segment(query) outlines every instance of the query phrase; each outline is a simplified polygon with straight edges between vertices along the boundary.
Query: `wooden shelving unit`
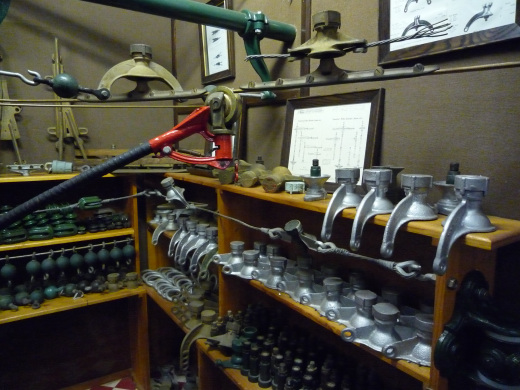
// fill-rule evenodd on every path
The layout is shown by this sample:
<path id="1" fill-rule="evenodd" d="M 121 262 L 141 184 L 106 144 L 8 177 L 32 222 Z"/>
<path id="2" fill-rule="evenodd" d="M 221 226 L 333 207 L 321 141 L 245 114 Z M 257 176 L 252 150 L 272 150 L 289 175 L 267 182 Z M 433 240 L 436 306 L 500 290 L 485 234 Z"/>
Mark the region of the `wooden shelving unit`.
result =
<path id="1" fill-rule="evenodd" d="M 195 193 L 202 187 L 214 189 L 218 211 L 224 215 L 236 218 L 258 227 L 277 227 L 291 219 L 302 219 L 304 227 L 309 227 L 311 233 L 318 233 L 330 199 L 313 202 L 304 202 L 302 194 L 266 193 L 261 187 L 245 188 L 234 185 L 221 185 L 217 179 L 195 176 L 184 173 L 166 174 L 172 177 L 177 185 Z M 495 267 L 498 260 L 498 249 L 520 241 L 520 221 L 494 217 L 489 218 L 498 229 L 491 233 L 471 233 L 457 241 L 450 251 L 448 271 L 442 276 L 437 276 L 435 282 L 422 282 L 434 305 L 434 335 L 433 340 L 437 340 L 446 322 L 450 319 L 455 300 L 456 290 L 447 288 L 448 280 L 461 280 L 469 270 L 478 269 L 485 274 L 492 288 L 495 275 Z M 441 216 L 436 220 L 424 222 L 420 221 L 410 222 L 401 228 L 397 236 L 406 235 L 403 239 L 411 242 L 403 253 L 417 257 L 425 269 L 431 266 L 436 246 L 442 232 L 442 223 L 445 217 Z M 241 283 L 280 303 L 289 310 L 296 312 L 318 325 L 325 331 L 339 335 L 344 326 L 332 322 L 321 316 L 314 309 L 296 303 L 286 294 L 267 288 L 257 281 Z M 403 373 L 421 382 L 424 389 L 447 390 L 447 383 L 434 367 L 422 367 L 412 363 L 388 359 L 364 346 L 358 344 L 359 348 L 371 354 L 377 359 L 387 363 Z M 251 247 L 258 234 L 233 221 L 220 217 L 218 221 L 219 227 L 219 253 L 229 252 L 229 241 L 241 240 Z M 219 276 L 220 295 L 220 312 L 224 313 L 229 309 L 243 308 L 245 294 L 236 294 L 237 282 L 230 283 L 230 277 Z M 201 382 L 205 383 L 216 375 L 221 374 L 210 373 L 209 362 L 222 357 L 199 342 L 199 357 L 201 361 Z M 388 220 L 389 215 L 380 215 L 372 219 L 362 238 L 363 242 L 373 240 L 377 245 Z M 338 229 L 341 233 L 348 230 L 355 216 L 355 209 L 347 209 L 342 212 Z M 231 370 L 224 370 L 225 375 L 239 389 L 253 388 L 250 383 L 239 375 L 235 378 Z M 384 282 L 398 278 L 385 272 Z M 370 254 L 370 245 L 365 244 L 365 250 Z"/>
<path id="2" fill-rule="evenodd" d="M 56 331 L 41 334 L 45 342 L 31 345 L 31 354 L 21 354 L 16 357 L 20 366 L 30 365 L 36 374 L 22 377 L 15 369 L 8 371 L 0 379 L 0 387 L 9 388 L 14 383 L 23 388 L 81 388 L 87 383 L 92 387 L 122 373 L 131 374 L 139 389 L 146 390 L 150 389 L 146 291 L 143 286 L 132 289 L 122 288 L 116 292 L 89 293 L 77 298 L 64 296 L 44 301 L 38 309 L 20 307 L 18 311 L 0 311 L 0 330 L 20 339 L 29 324 L 35 323 L 34 337 L 45 331 L 40 327 L 53 327 Z M 118 176 L 110 174 L 90 182 L 88 186 L 78 188 L 78 192 L 65 194 L 68 203 L 75 203 L 80 197 L 96 195 L 102 199 L 114 198 L 116 206 L 128 214 L 131 221 L 131 227 L 36 241 L 27 241 L 0 245 L 0 259 L 4 260 L 11 255 L 10 261 L 14 264 L 29 253 L 53 250 L 57 252 L 62 248 L 88 247 L 92 242 L 99 243 L 131 239 L 136 250 L 136 258 L 139 259 L 139 243 L 137 239 L 137 214 L 136 185 L 132 176 Z M 0 175 L 0 204 L 16 205 L 65 180 L 72 178 L 77 174 L 32 173 L 28 176 Z M 67 356 L 61 345 L 70 345 L 71 339 L 76 340 L 77 356 Z M 4 354 L 0 354 L 2 365 L 7 366 L 13 358 Z M 70 327 L 76 318 L 82 318 L 83 323 Z M 58 350 L 45 348 L 48 342 L 54 343 Z M 101 326 L 103 334 L 91 333 Z M 135 265 L 136 272 L 140 270 L 139 261 Z M 112 340 L 118 347 L 108 347 Z M 83 366 L 85 370 L 76 370 L 77 365 Z M 105 343 L 101 350 L 98 341 Z M 65 354 L 60 361 L 60 352 Z M 44 374 L 53 371 L 53 376 Z M 45 366 L 54 363 L 53 367 Z"/>

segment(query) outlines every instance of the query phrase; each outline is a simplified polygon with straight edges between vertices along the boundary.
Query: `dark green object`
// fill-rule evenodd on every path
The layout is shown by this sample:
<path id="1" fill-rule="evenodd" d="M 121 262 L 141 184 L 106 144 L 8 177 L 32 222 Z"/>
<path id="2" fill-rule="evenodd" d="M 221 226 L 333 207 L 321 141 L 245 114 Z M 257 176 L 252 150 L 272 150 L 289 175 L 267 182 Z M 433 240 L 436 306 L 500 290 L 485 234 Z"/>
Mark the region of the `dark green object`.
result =
<path id="1" fill-rule="evenodd" d="M 15 277 L 17 272 L 16 268 L 13 264 L 7 263 L 5 263 L 0 270 L 0 274 L 3 278 L 7 280 L 11 280 Z"/>
<path id="2" fill-rule="evenodd" d="M 52 274 L 56 271 L 57 265 L 56 267 L 56 262 L 52 257 L 50 254 L 49 256 L 42 261 L 41 266 L 42 270 L 44 273 L 45 274 Z"/>
<path id="3" fill-rule="evenodd" d="M 69 268 L 70 263 L 70 259 L 62 253 L 56 260 L 56 264 L 58 268 L 62 271 L 64 271 L 68 268 Z"/>
<path id="4" fill-rule="evenodd" d="M 41 264 L 35 259 L 31 259 L 26 265 L 26 270 L 29 275 L 33 276 L 37 276 L 41 271 Z"/>
<path id="5" fill-rule="evenodd" d="M 123 254 L 124 258 L 130 260 L 134 260 L 135 258 L 136 252 L 135 247 L 131 244 L 126 244 L 122 249 Z"/>
<path id="6" fill-rule="evenodd" d="M 107 263 L 110 259 L 110 250 L 109 252 L 106 248 L 102 247 L 98 252 L 97 254 L 98 260 L 101 264 L 103 264 Z"/>
<path id="7" fill-rule="evenodd" d="M 31 300 L 29 296 L 29 293 L 25 291 L 24 291 L 16 293 L 14 299 L 14 303 L 18 306 L 26 306 L 31 304 Z"/>
<path id="8" fill-rule="evenodd" d="M 16 311 L 19 309 L 17 305 L 15 305 L 12 296 L 8 295 L 4 295 L 0 296 L 0 310 L 9 310 Z"/>
<path id="9" fill-rule="evenodd" d="M 123 258 L 123 252 L 120 247 L 114 246 L 110 251 L 110 257 L 113 261 L 118 262 L 122 260 Z"/>
<path id="10" fill-rule="evenodd" d="M 60 290 L 55 286 L 53 285 L 49 285 L 51 286 L 47 286 L 44 290 L 44 295 L 45 299 L 49 299 L 48 300 L 57 298 Z"/>
<path id="11" fill-rule="evenodd" d="M 79 269 L 83 266 L 84 262 L 84 258 L 80 253 L 76 252 L 75 252 L 71 255 L 70 259 L 70 263 L 71 267 L 75 269 Z"/>
<path id="12" fill-rule="evenodd" d="M 310 171 L 310 176 L 315 177 L 320 177 L 321 175 L 321 168 L 319 164 L 319 160 L 317 159 L 313 159 L 312 164 Z"/>
<path id="13" fill-rule="evenodd" d="M 88 267 L 93 267 L 98 261 L 98 257 L 96 253 L 90 249 L 89 250 L 85 255 L 84 258 L 85 262 Z"/>
<path id="14" fill-rule="evenodd" d="M 44 302 L 44 292 L 40 289 L 36 289 L 30 293 L 29 298 L 34 305 L 34 303 L 38 303 L 40 304 Z"/>
<path id="15" fill-rule="evenodd" d="M 53 79 L 53 84 L 52 86 L 55 93 L 59 96 L 63 98 L 73 98 L 78 94 L 79 90 L 79 84 L 75 78 L 70 75 L 65 73 L 57 74 Z"/>
<path id="16" fill-rule="evenodd" d="M 84 197 L 80 199 L 78 203 L 78 207 L 83 210 L 86 210 L 99 208 L 102 206 L 102 202 L 100 198 L 97 196 L 91 196 L 87 197 Z"/>
<path id="17" fill-rule="evenodd" d="M 1 0 L 0 3 L 0 23 L 3 21 L 7 14 L 10 4 L 10 0 Z"/>
<path id="18" fill-rule="evenodd" d="M 44 225 L 46 226 L 37 226 L 33 227 L 28 230 L 28 239 L 34 241 L 48 240 L 53 238 L 54 234 L 52 226 L 48 225 Z"/>

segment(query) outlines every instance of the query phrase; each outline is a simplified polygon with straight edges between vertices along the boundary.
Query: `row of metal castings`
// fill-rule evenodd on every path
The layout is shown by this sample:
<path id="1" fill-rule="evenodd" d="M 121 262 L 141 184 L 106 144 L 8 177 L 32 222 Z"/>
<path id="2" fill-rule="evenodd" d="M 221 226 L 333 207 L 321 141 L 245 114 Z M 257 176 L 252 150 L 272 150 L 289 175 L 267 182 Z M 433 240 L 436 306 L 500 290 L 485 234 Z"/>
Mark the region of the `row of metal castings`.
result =
<path id="1" fill-rule="evenodd" d="M 2 284 L 0 290 L 0 310 L 17 310 L 19 306 L 30 306 L 36 309 L 46 300 L 54 299 L 60 296 L 71 297 L 81 297 L 84 293 L 95 292 L 116 291 L 123 287 L 134 288 L 139 285 L 138 274 L 134 272 L 136 251 L 131 238 L 122 240 L 115 240 L 111 242 L 98 242 L 79 247 L 74 246 L 57 250 L 44 251 L 14 256 L 6 256 L 1 261 L 0 273 Z"/>
<path id="2" fill-rule="evenodd" d="M 157 245 L 160 237 L 164 232 L 168 231 L 173 233 L 168 246 L 167 256 L 172 259 L 172 266 L 183 273 L 188 277 L 198 282 L 211 281 L 216 283 L 216 277 L 209 272 L 212 256 L 218 251 L 217 242 L 218 229 L 211 214 L 196 208 L 177 208 L 171 203 L 157 205 L 154 218 L 149 222 L 157 225 L 152 235 L 152 244 Z M 207 205 L 198 204 L 201 208 L 207 207 Z"/>
<path id="3" fill-rule="evenodd" d="M 222 273 L 233 275 L 246 279 L 258 280 L 268 288 L 285 292 L 296 302 L 312 307 L 328 319 L 346 326 L 341 335 L 344 341 L 363 344 L 393 359 L 402 359 L 426 366 L 431 365 L 431 348 L 433 325 L 432 305 L 423 304 L 420 309 L 403 304 L 402 293 L 392 288 L 381 288 L 381 295 L 367 289 L 367 284 L 361 271 L 351 271 L 347 282 L 337 275 L 337 268 L 324 266 L 319 270 L 312 268 L 312 258 L 300 255 L 295 262 L 281 255 L 279 246 L 271 244 L 267 245 L 261 242 L 255 242 L 253 250 L 245 250 L 245 244 L 241 241 L 232 241 L 230 245 L 231 253 L 215 255 L 214 261 L 222 265 Z"/>
<path id="4" fill-rule="evenodd" d="M 230 369 L 236 369 L 252 383 L 257 383 L 260 388 L 272 388 L 276 390 L 349 390 L 359 389 L 368 390 L 395 389 L 395 383 L 391 381 L 384 381 L 373 367 L 342 355 L 336 351 L 336 347 L 328 345 L 317 337 L 318 335 L 289 324 L 284 310 L 276 310 L 257 303 L 248 306 L 244 312 L 229 313 L 220 320 L 208 325 L 208 329 L 213 335 L 205 336 L 207 344 L 222 349 L 228 356 L 231 352 L 231 359 L 215 361 L 218 366 Z"/>
<path id="5" fill-rule="evenodd" d="M 33 241 L 39 241 L 62 237 L 72 236 L 88 232 L 93 233 L 110 230 L 130 227 L 131 223 L 129 215 L 121 212 L 117 212 L 111 208 L 101 208 L 101 199 L 95 196 L 81 198 L 79 202 L 75 205 L 63 204 L 51 204 L 46 209 L 37 211 L 29 214 L 20 220 L 14 222 L 7 228 L 0 230 L 0 244 L 13 244 L 23 242 L 28 240 Z M 91 210 L 96 209 L 91 215 L 85 218 L 80 218 L 76 212 L 75 208 L 82 210 Z M 0 208 L 0 214 L 7 212 L 13 208 L 11 205 L 2 205 Z"/>

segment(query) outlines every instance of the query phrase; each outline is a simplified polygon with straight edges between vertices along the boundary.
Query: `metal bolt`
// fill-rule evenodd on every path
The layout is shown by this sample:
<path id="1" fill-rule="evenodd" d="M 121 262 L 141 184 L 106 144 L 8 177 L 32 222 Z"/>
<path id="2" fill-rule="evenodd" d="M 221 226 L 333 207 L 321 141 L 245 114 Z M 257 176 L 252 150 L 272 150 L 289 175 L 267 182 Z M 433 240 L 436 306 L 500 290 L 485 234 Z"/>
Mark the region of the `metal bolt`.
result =
<path id="1" fill-rule="evenodd" d="M 163 146 L 162 152 L 165 154 L 170 154 L 172 150 L 173 149 L 169 146 L 165 146 L 164 148 Z"/>
<path id="2" fill-rule="evenodd" d="M 447 288 L 451 290 L 454 290 L 458 288 L 458 282 L 456 278 L 450 278 L 447 282 Z"/>

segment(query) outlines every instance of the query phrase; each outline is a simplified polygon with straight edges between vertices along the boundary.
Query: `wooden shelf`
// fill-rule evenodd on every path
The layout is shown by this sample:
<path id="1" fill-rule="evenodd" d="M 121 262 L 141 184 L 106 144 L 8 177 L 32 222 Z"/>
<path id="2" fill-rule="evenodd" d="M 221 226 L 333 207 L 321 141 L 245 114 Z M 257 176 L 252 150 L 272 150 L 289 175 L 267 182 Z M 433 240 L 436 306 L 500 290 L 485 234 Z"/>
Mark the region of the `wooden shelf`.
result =
<path id="1" fill-rule="evenodd" d="M 257 383 L 253 383 L 249 381 L 247 377 L 242 375 L 238 369 L 220 367 L 220 370 L 225 371 L 225 375 L 239 388 L 248 390 L 261 389 L 261 388 Z M 199 352 L 202 353 L 210 359 L 214 363 L 218 360 L 229 360 L 230 356 L 223 354 L 218 348 L 213 348 L 207 344 L 204 339 L 200 339 L 196 341 L 196 344 Z"/>
<path id="2" fill-rule="evenodd" d="M 168 301 L 158 294 L 156 290 L 151 287 L 145 285 L 144 288 L 148 297 L 152 299 L 163 311 L 184 333 L 188 333 L 190 331 L 171 310 L 173 306 L 172 302 Z"/>
<path id="3" fill-rule="evenodd" d="M 37 172 L 33 172 L 28 176 L 9 174 L 0 174 L 0 184 L 5 183 L 19 183 L 28 182 L 51 181 L 62 181 L 70 179 L 78 175 L 80 173 L 54 174 L 43 172 L 35 171 Z M 107 174 L 102 177 L 116 177 L 112 174 Z"/>
<path id="4" fill-rule="evenodd" d="M 178 180 L 214 188 L 220 191 L 225 191 L 257 199 L 324 214 L 327 209 L 331 197 L 330 193 L 325 200 L 309 202 L 303 200 L 304 194 L 290 194 L 285 192 L 275 193 L 266 193 L 261 186 L 246 188 L 236 185 L 222 185 L 216 179 L 182 173 L 170 173 L 166 175 Z M 497 228 L 495 232 L 485 233 L 469 233 L 463 239 L 466 246 L 487 250 L 494 250 L 512 243 L 520 241 L 520 221 L 491 216 L 490 221 Z M 440 215 L 438 219 L 433 221 L 412 221 L 403 226 L 402 230 L 432 238 L 435 246 L 443 231 L 442 223 L 447 217 Z M 371 219 L 371 223 L 385 227 L 391 214 L 375 216 Z M 342 217 L 354 220 L 356 210 L 352 208 L 343 210 Z"/>
<path id="5" fill-rule="evenodd" d="M 38 248 L 46 246 L 62 245 L 81 242 L 86 243 L 96 240 L 121 237 L 124 236 L 134 236 L 134 228 L 125 228 L 123 229 L 119 229 L 109 230 L 104 232 L 79 234 L 76 235 L 58 238 L 54 238 L 50 240 L 34 241 L 26 241 L 18 243 L 0 245 L 0 252 L 7 251 L 29 249 L 34 248 Z"/>
<path id="6" fill-rule="evenodd" d="M 135 296 L 143 296 L 146 292 L 142 286 L 135 289 L 122 289 L 116 292 L 112 292 L 85 294 L 82 298 L 60 297 L 50 300 L 44 301 L 39 309 L 35 309 L 28 307 L 20 307 L 18 311 L 0 311 L 0 324 L 8 323 L 32 318 L 51 314 L 59 312 L 87 306 Z"/>
<path id="7" fill-rule="evenodd" d="M 292 299 L 287 293 L 282 292 L 268 288 L 260 282 L 255 280 L 250 280 L 250 285 L 272 298 L 282 303 L 296 312 L 318 324 L 325 329 L 335 334 L 340 337 L 342 331 L 346 326 L 329 320 L 318 312 L 312 307 L 300 304 Z M 354 344 L 389 364 L 404 372 L 418 380 L 424 383 L 429 383 L 430 375 L 430 368 L 422 366 L 402 360 L 394 360 L 386 358 L 382 354 L 377 352 L 370 348 L 358 343 Z"/>

